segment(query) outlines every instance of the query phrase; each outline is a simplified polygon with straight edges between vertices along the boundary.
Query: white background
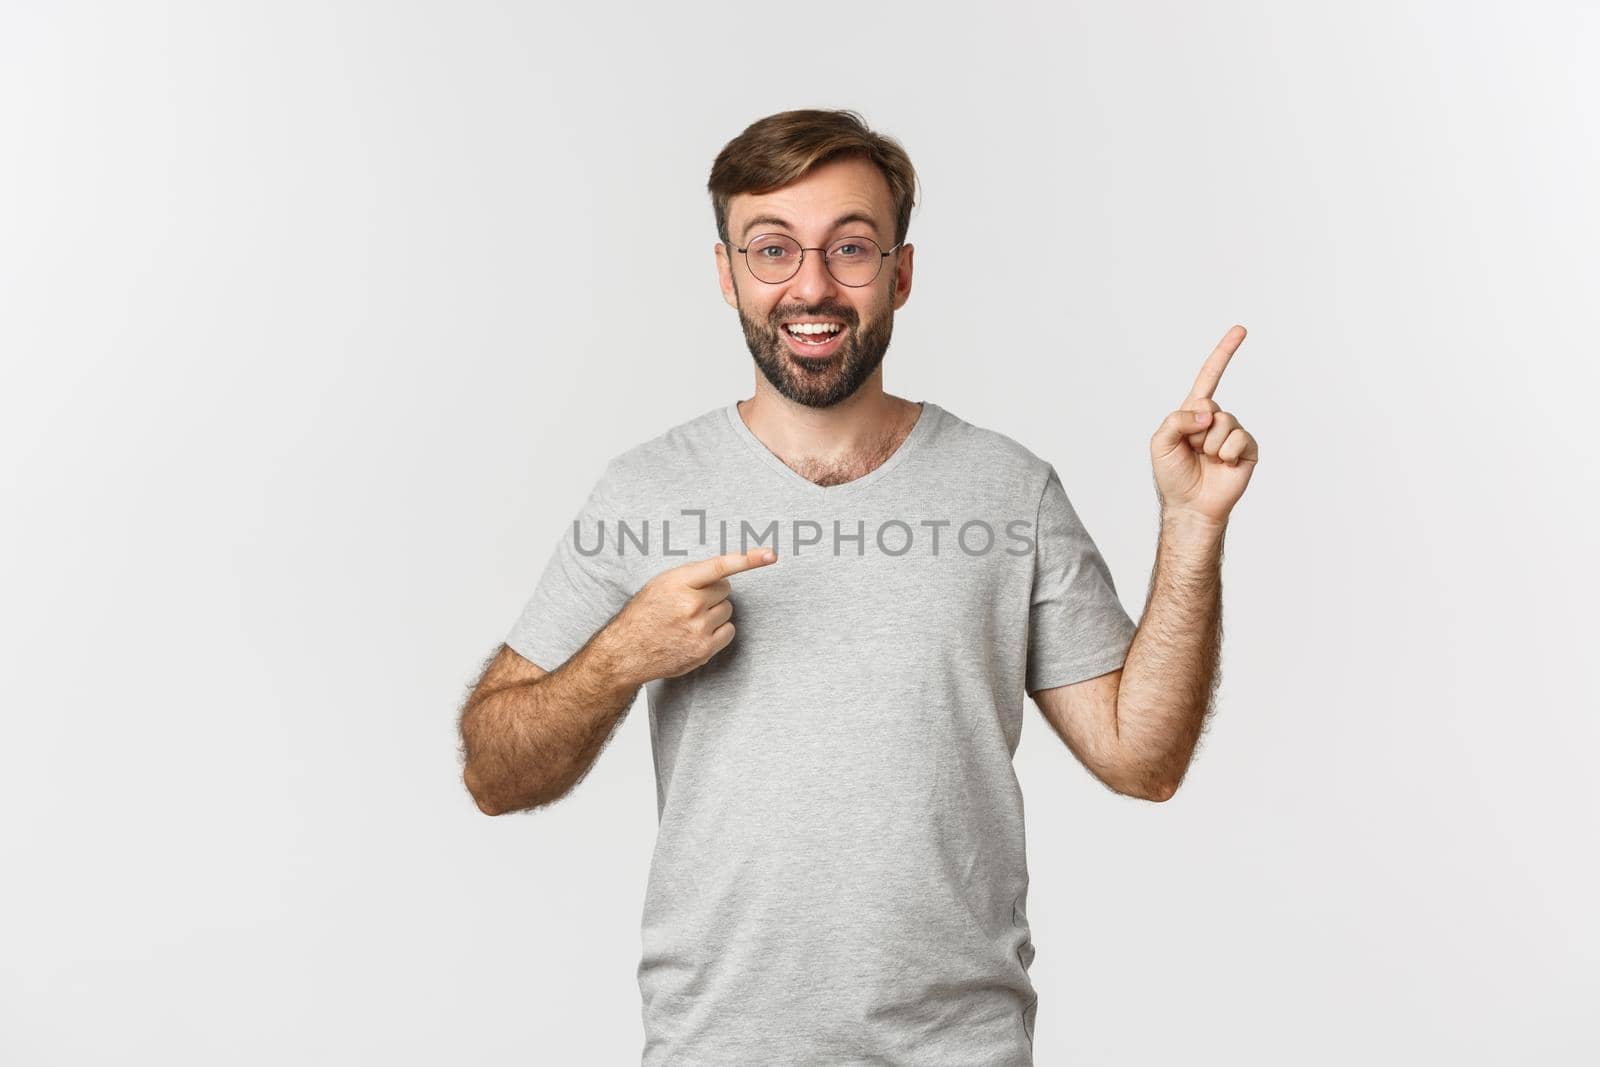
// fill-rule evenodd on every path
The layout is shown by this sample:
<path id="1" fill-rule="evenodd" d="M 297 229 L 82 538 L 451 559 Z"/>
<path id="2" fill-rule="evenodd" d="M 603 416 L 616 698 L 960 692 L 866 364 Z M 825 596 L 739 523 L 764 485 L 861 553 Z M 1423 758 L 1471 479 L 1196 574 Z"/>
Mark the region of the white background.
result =
<path id="1" fill-rule="evenodd" d="M 1137 619 L 1156 544 L 1148 438 L 1232 323 L 1250 330 L 1216 396 L 1261 442 L 1262 460 L 1227 534 L 1224 672 L 1215 719 L 1183 788 L 1164 806 L 1112 795 L 1078 766 L 1031 705 L 1017 766 L 1027 797 L 1039 1065 L 1594 1063 L 1597 965 L 1595 583 L 1600 18 L 1591 4 L 1093 4 L 935 8 L 918 4 L 543 6 L 447 3 L 6 4 L 0 17 L 0 429 L 4 708 L 0 1058 L 15 1064 L 625 1064 L 639 1061 L 638 922 L 657 813 L 643 700 L 573 795 L 536 814 L 485 818 L 460 786 L 455 713 L 607 458 L 669 426 L 753 391 L 754 367 L 715 280 L 707 174 L 716 151 L 753 119 L 794 106 L 851 107 L 906 145 L 923 179 L 913 296 L 897 318 L 885 386 L 1011 435 L 1056 465 Z"/>

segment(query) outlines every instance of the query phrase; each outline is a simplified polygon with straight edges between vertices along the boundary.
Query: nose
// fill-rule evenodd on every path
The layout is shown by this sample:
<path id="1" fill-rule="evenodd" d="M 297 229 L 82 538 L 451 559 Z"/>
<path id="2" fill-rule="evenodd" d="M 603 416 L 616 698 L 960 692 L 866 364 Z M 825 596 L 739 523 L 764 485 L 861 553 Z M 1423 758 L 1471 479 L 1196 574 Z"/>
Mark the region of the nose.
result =
<path id="1" fill-rule="evenodd" d="M 827 269 L 824 252 L 814 249 L 804 251 L 800 268 L 789 284 L 789 292 L 808 306 L 816 306 L 825 298 L 838 296 L 840 285 Z"/>

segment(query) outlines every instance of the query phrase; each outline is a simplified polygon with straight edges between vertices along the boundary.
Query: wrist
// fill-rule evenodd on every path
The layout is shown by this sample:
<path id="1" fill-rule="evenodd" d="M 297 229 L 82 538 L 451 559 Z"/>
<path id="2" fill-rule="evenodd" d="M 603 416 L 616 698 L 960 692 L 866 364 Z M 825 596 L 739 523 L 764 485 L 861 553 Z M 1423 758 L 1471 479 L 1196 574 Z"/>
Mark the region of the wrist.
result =
<path id="1" fill-rule="evenodd" d="M 1160 518 L 1162 531 L 1193 539 L 1220 538 L 1226 532 L 1227 519 L 1219 520 L 1182 508 L 1163 508 Z"/>
<path id="2" fill-rule="evenodd" d="M 614 618 L 596 634 L 590 644 L 591 653 L 594 657 L 597 670 L 615 685 L 630 690 L 636 690 L 650 680 L 641 674 L 629 653 L 628 643 Z"/>

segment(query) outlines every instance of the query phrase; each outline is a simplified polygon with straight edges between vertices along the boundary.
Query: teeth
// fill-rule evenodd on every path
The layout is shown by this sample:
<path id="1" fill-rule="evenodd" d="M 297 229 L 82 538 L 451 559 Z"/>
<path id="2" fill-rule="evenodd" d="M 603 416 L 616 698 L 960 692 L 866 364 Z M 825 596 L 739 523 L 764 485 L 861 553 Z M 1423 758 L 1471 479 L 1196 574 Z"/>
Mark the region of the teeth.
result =
<path id="1" fill-rule="evenodd" d="M 801 323 L 799 324 L 790 324 L 786 327 L 791 333 L 800 334 L 815 334 L 836 332 L 842 328 L 838 323 Z"/>

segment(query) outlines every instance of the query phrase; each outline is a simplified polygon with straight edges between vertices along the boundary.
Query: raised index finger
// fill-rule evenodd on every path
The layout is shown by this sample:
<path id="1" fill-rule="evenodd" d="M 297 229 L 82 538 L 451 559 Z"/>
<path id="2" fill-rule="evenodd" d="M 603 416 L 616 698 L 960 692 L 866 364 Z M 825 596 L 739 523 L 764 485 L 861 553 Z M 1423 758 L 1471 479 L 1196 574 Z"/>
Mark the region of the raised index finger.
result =
<path id="1" fill-rule="evenodd" d="M 774 550 L 757 547 L 745 553 L 730 553 L 683 565 L 685 580 L 689 586 L 699 588 L 711 585 L 729 575 L 769 564 L 777 559 Z M 766 558 L 767 552 L 772 552 L 772 559 Z"/>
<path id="2" fill-rule="evenodd" d="M 1232 356 L 1247 335 L 1243 325 L 1234 325 L 1225 335 L 1203 364 L 1187 400 L 1210 399 L 1220 380 L 1222 374 Z"/>

